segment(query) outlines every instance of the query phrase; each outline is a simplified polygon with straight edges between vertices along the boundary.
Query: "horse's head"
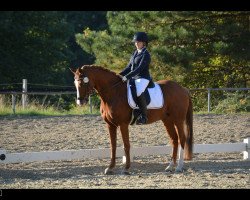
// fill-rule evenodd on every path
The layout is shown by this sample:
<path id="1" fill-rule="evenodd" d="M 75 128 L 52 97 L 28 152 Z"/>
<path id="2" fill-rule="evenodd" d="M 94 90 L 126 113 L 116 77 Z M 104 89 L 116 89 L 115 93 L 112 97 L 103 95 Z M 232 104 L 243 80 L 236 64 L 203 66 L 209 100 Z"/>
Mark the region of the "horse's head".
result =
<path id="1" fill-rule="evenodd" d="M 84 67 L 81 68 L 78 68 L 75 70 L 71 68 L 70 69 L 74 75 L 74 82 L 77 92 L 77 105 L 81 105 L 80 106 L 88 102 L 88 97 L 91 93 L 93 90 L 93 85 L 92 87 L 89 79 L 84 73 Z"/>

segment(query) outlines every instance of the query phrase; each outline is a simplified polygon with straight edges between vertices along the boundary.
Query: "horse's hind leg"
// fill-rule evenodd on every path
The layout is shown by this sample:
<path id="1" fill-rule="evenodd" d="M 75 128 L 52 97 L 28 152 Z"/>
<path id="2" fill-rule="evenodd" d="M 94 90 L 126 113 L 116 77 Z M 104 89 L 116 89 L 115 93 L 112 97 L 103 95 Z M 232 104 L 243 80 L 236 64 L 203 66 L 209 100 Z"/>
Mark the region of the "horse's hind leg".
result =
<path id="1" fill-rule="evenodd" d="M 170 164 L 166 167 L 165 171 L 173 171 L 176 165 L 177 156 L 178 146 L 178 136 L 176 130 L 174 126 L 174 123 L 169 119 L 163 121 L 164 125 L 166 128 L 167 132 L 170 137 L 170 141 L 172 145 L 173 149 L 172 147 L 172 156 Z"/>
<path id="2" fill-rule="evenodd" d="M 111 161 L 109 167 L 105 169 L 105 174 L 113 174 L 113 170 L 115 166 L 116 158 L 116 149 L 117 133 L 117 127 L 112 124 L 108 123 L 107 122 L 108 131 L 109 129 L 110 138 L 111 154 Z"/>
<path id="3" fill-rule="evenodd" d="M 183 147 L 182 149 L 181 145 L 179 145 L 178 152 L 178 164 L 175 170 L 175 172 L 182 172 L 183 170 L 183 164 L 184 166 L 183 157 Z"/>

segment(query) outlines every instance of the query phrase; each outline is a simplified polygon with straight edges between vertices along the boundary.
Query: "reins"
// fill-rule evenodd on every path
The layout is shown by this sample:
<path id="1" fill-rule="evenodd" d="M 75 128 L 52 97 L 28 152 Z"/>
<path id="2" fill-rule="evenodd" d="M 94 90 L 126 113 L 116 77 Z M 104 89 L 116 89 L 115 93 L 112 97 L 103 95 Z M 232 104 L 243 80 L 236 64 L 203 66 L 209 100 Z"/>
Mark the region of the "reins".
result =
<path id="1" fill-rule="evenodd" d="M 117 82 L 109 88 L 106 88 L 102 91 L 105 92 L 107 90 L 109 90 L 116 87 L 122 83 L 124 82 L 121 80 L 120 80 Z M 89 93 L 88 95 L 91 95 L 95 93 L 96 92 L 92 89 Z M 88 84 L 90 83 L 84 83 L 83 85 L 87 87 L 90 85 Z M 84 90 L 86 91 L 87 88 Z"/>
<path id="2" fill-rule="evenodd" d="M 109 88 L 105 88 L 102 92 L 106 92 L 106 91 L 116 87 L 122 83 L 124 82 L 121 80 L 120 80 L 117 82 Z"/>
<path id="3" fill-rule="evenodd" d="M 121 80 L 119 81 L 112 86 L 110 87 L 113 88 L 117 86 L 122 83 L 124 82 Z"/>

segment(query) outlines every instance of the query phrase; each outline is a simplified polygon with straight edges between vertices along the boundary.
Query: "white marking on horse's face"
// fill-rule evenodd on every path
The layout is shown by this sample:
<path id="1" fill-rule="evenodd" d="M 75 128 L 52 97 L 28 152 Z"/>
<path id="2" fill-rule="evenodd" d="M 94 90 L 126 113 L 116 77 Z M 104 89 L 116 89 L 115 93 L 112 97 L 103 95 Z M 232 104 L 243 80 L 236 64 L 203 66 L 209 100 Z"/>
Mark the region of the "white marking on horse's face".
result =
<path id="1" fill-rule="evenodd" d="M 80 100 L 78 100 L 80 97 L 79 86 L 79 82 L 76 80 L 74 81 L 77 92 L 77 105 L 81 105 Z"/>
<path id="2" fill-rule="evenodd" d="M 77 80 L 74 80 L 75 87 L 78 88 L 79 85 Z"/>

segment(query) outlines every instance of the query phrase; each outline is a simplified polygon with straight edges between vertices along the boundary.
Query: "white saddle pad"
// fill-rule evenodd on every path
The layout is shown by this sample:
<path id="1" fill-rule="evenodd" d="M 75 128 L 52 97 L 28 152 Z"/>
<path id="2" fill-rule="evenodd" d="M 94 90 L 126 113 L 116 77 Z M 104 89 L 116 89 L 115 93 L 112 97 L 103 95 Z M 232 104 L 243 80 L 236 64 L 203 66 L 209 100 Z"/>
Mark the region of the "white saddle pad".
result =
<path id="1" fill-rule="evenodd" d="M 153 83 L 155 84 L 155 87 L 153 88 L 148 88 L 149 93 L 151 100 L 149 104 L 148 106 L 147 104 L 147 109 L 158 109 L 163 107 L 164 101 L 162 91 L 160 87 L 157 83 Z M 127 84 L 127 90 L 128 98 L 128 102 L 131 108 L 136 109 L 138 109 L 138 105 L 137 107 L 132 97 L 131 90 L 128 83 Z"/>

